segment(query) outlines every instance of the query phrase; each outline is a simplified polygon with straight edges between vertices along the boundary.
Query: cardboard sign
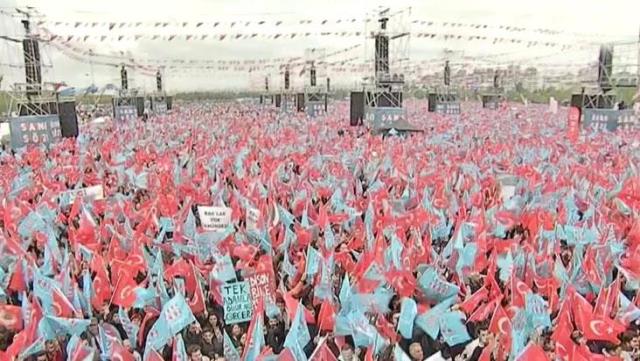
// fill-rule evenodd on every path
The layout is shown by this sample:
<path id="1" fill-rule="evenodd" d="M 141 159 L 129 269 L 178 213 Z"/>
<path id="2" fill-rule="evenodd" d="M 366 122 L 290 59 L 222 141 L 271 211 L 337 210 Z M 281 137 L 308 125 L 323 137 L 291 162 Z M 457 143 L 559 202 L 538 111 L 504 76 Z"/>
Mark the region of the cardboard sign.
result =
<path id="1" fill-rule="evenodd" d="M 246 210 L 246 228 L 248 232 L 253 232 L 260 233 L 259 223 L 260 215 L 261 217 L 261 212 L 256 209 L 251 208 Z"/>
<path id="2" fill-rule="evenodd" d="M 29 145 L 38 145 L 42 144 L 47 145 L 54 143 L 60 140 L 62 136 L 60 125 L 60 119 L 58 115 L 43 115 L 41 116 L 22 116 L 10 119 L 10 126 L 11 144 L 13 148 L 20 148 Z"/>
<path id="3" fill-rule="evenodd" d="M 224 314 L 224 319 L 226 324 L 231 324 L 243 322 L 250 320 L 252 315 L 252 301 L 249 289 L 249 282 L 245 281 L 220 285 L 221 295 L 223 300 Z"/>
<path id="4" fill-rule="evenodd" d="M 276 304 L 276 293 L 275 276 L 273 272 L 265 271 L 263 272 L 255 273 L 247 277 L 245 277 L 250 286 L 251 299 L 253 302 L 253 309 L 256 310 L 259 306 L 261 301 L 264 302 L 265 308 L 267 304 Z"/>
<path id="5" fill-rule="evenodd" d="M 124 105 L 122 106 L 116 106 L 114 110 L 115 116 L 115 120 L 121 122 L 126 122 L 133 121 L 137 119 L 137 109 L 135 105 Z"/>
<path id="6" fill-rule="evenodd" d="M 231 222 L 231 209 L 226 207 L 213 207 L 199 206 L 198 211 L 200 219 L 203 229 L 210 231 L 224 231 Z"/>
<path id="7" fill-rule="evenodd" d="M 61 193 L 60 197 L 61 201 L 61 205 L 65 206 L 73 204 L 76 198 L 76 197 L 80 197 L 89 202 L 96 200 L 100 200 L 104 199 L 104 191 L 102 185 L 98 185 L 74 190 L 72 190 Z"/>

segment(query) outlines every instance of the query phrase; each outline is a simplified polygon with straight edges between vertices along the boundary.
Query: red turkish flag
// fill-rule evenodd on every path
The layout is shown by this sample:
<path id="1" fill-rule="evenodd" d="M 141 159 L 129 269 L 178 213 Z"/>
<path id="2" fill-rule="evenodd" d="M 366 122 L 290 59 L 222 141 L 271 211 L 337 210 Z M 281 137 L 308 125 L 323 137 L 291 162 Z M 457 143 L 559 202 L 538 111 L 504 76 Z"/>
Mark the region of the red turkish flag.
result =
<path id="1" fill-rule="evenodd" d="M 54 312 L 57 317 L 72 318 L 76 316 L 76 311 L 72 304 L 68 299 L 63 293 L 56 289 L 53 291 L 52 300 L 53 300 L 52 305 Z"/>
<path id="2" fill-rule="evenodd" d="M 320 330 L 333 331 L 335 324 L 335 308 L 331 302 L 323 302 L 319 310 L 318 319 L 320 323 L 319 326 Z"/>
<path id="3" fill-rule="evenodd" d="M 538 345 L 532 343 L 528 345 L 525 349 L 516 359 L 516 361 L 551 361 L 547 357 L 543 349 Z"/>
<path id="4" fill-rule="evenodd" d="M 412 297 L 417 285 L 417 281 L 411 272 L 407 271 L 393 270 L 386 273 L 386 278 L 391 285 L 397 292 L 400 297 Z"/>
<path id="5" fill-rule="evenodd" d="M 20 331 L 23 327 L 23 323 L 21 311 L 21 307 L 17 306 L 7 305 L 0 305 L 0 326 L 1 326 L 12 331 Z"/>
<path id="6" fill-rule="evenodd" d="M 521 281 L 514 275 L 512 275 L 511 280 L 511 287 L 512 297 L 511 304 L 514 306 L 524 308 L 525 306 L 525 298 L 527 293 L 531 292 L 531 290 L 525 283 Z"/>
<path id="7" fill-rule="evenodd" d="M 138 286 L 133 279 L 130 274 L 122 273 L 114 289 L 112 296 L 111 303 L 120 306 L 124 308 L 129 308 L 133 306 L 136 300 L 135 288 Z"/>
<path id="8" fill-rule="evenodd" d="M 328 346 L 326 336 L 318 346 L 312 354 L 309 359 L 309 361 L 339 361 Z"/>
<path id="9" fill-rule="evenodd" d="M 469 315 L 474 312 L 481 302 L 486 301 L 489 293 L 486 287 L 484 286 L 477 291 L 459 305 L 460 309 L 465 312 L 465 314 Z"/>
<path id="10" fill-rule="evenodd" d="M 624 325 L 617 321 L 609 319 L 597 319 L 591 318 L 582 330 L 584 335 L 587 340 L 596 341 L 608 341 L 618 345 L 620 341 L 617 336 L 627 329 Z"/>
<path id="11" fill-rule="evenodd" d="M 17 262 L 15 268 L 14 272 L 12 274 L 7 289 L 15 292 L 19 292 L 26 291 L 26 285 L 24 273 L 23 266 L 22 262 Z"/>
<path id="12" fill-rule="evenodd" d="M 189 306 L 194 314 L 198 314 L 204 312 L 206 307 L 205 305 L 204 296 L 200 282 L 196 282 L 195 291 L 193 292 L 193 296 L 189 301 Z"/>
<path id="13" fill-rule="evenodd" d="M 112 342 L 111 345 L 111 360 L 114 361 L 136 361 L 135 357 L 127 350 L 124 347 L 120 342 Z M 152 358 L 147 358 L 150 359 Z"/>
<path id="14" fill-rule="evenodd" d="M 103 258 L 98 254 L 94 254 L 91 261 L 90 266 L 91 270 L 96 273 L 96 274 L 93 280 L 93 288 L 94 294 L 91 301 L 92 304 L 95 309 L 100 309 L 103 305 L 103 303 L 111 297 L 111 287 Z"/>
<path id="15" fill-rule="evenodd" d="M 503 298 L 499 297 L 481 306 L 469 317 L 469 321 L 482 321 L 487 319 L 492 312 L 494 312 L 495 308 L 500 302 Z"/>
<path id="16" fill-rule="evenodd" d="M 508 350 L 510 348 L 512 336 L 512 327 L 511 322 L 506 312 L 501 305 L 498 305 L 494 313 L 490 322 L 489 329 L 490 332 L 497 335 L 500 339 L 500 343 L 504 349 Z"/>

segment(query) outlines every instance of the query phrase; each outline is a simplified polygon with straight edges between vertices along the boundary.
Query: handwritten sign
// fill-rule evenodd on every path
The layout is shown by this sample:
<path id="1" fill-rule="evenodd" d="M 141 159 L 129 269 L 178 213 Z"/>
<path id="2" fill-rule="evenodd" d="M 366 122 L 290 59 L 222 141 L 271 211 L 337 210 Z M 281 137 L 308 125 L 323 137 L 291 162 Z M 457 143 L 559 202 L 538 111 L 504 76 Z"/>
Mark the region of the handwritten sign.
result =
<path id="1" fill-rule="evenodd" d="M 252 315 L 252 301 L 249 290 L 249 281 L 241 281 L 220 286 L 223 302 L 225 324 L 231 324 L 243 322 L 250 320 Z"/>
<path id="2" fill-rule="evenodd" d="M 62 137 L 60 125 L 60 120 L 58 115 L 44 115 L 40 116 L 22 116 L 10 119 L 10 124 L 11 144 L 13 148 L 20 148 L 30 144 L 37 145 L 43 144 L 46 145 L 59 141 Z"/>
<path id="3" fill-rule="evenodd" d="M 276 300 L 275 285 L 275 277 L 273 273 L 274 272 L 265 271 L 261 272 L 257 272 L 247 277 L 246 277 L 248 284 L 249 282 L 251 298 L 253 302 L 253 309 L 256 310 L 259 306 L 261 301 L 264 302 L 264 305 L 271 304 L 275 305 Z"/>
<path id="4" fill-rule="evenodd" d="M 64 192 L 60 194 L 61 205 L 65 206 L 73 204 L 76 198 L 80 197 L 86 201 L 100 200 L 104 199 L 104 191 L 102 185 L 98 185 Z"/>
<path id="5" fill-rule="evenodd" d="M 203 229 L 210 231 L 224 231 L 231 222 L 231 209 L 226 207 L 215 207 L 199 206 L 198 211 L 200 219 Z"/>

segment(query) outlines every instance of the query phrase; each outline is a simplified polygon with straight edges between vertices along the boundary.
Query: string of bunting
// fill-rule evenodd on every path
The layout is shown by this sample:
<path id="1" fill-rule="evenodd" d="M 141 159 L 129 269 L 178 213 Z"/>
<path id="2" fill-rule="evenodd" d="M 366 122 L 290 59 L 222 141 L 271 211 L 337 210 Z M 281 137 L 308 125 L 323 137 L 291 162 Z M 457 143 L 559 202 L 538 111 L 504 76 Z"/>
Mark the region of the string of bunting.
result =
<path id="1" fill-rule="evenodd" d="M 40 26 L 47 25 L 56 27 L 71 28 L 75 31 L 85 29 L 100 29 L 104 28 L 110 31 L 116 31 L 120 29 L 143 28 L 157 29 L 176 28 L 192 28 L 196 29 L 223 28 L 238 28 L 256 26 L 263 27 L 270 26 L 279 27 L 309 25 L 328 26 L 347 24 L 375 23 L 377 19 L 368 18 L 364 19 L 351 17 L 334 19 L 286 19 L 264 20 L 238 20 L 192 21 L 146 21 L 126 22 L 104 21 L 54 21 L 50 19 L 39 20 L 36 24 Z M 428 19 L 413 19 L 409 23 L 426 27 L 436 26 L 448 28 L 488 29 L 494 29 L 514 33 L 529 32 L 544 35 L 574 35 L 586 37 L 606 36 L 602 34 L 573 33 L 556 29 L 542 28 L 530 28 L 521 26 L 479 23 L 470 23 L 454 21 L 439 21 Z"/>
<path id="2" fill-rule="evenodd" d="M 276 40 L 279 39 L 293 39 L 297 37 L 357 37 L 361 37 L 363 32 L 321 32 L 262 34 L 255 33 L 249 34 L 230 34 L 180 35 L 153 35 L 145 34 L 110 36 L 104 35 L 92 35 L 76 36 L 72 35 L 62 36 L 48 32 L 47 37 L 41 37 L 41 40 L 46 41 L 62 40 L 68 42 L 74 41 L 78 42 L 97 41 L 101 42 L 150 40 L 153 41 L 176 41 L 180 40 L 191 41 L 203 40 L 226 41 L 256 39 Z M 557 47 L 563 50 L 578 48 L 585 49 L 592 45 L 588 44 L 566 43 L 562 42 L 529 40 L 518 38 L 495 37 L 482 35 L 471 35 L 447 33 L 437 33 L 415 32 L 412 35 L 417 38 L 425 38 L 449 41 L 489 41 L 495 44 L 513 44 L 526 45 L 526 47 Z M 373 31 L 370 35 L 374 35 Z"/>

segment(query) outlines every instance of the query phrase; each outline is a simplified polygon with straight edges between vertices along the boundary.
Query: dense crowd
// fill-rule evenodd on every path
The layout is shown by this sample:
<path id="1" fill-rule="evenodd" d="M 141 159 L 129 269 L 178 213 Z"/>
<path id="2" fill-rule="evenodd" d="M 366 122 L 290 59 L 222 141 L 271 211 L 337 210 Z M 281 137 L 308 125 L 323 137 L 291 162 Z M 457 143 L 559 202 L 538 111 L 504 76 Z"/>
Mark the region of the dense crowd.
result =
<path id="1" fill-rule="evenodd" d="M 427 115 L 425 105 L 410 104 L 408 117 L 426 131 L 413 134 L 373 135 L 361 127 L 348 127 L 346 104 L 336 103 L 326 116 L 311 119 L 246 104 L 190 104 L 140 123 L 121 124 L 113 121 L 83 125 L 80 137 L 49 146 L 3 151 L 0 155 L 0 253 L 0 359 L 50 361 L 77 360 L 412 360 L 640 360 L 640 248 L 640 132 L 582 133 L 577 140 L 567 139 L 566 109 L 552 115 L 545 107 L 516 105 L 493 111 L 465 103 L 462 116 Z M 206 220 L 202 208 L 213 206 L 221 214 Z"/>

